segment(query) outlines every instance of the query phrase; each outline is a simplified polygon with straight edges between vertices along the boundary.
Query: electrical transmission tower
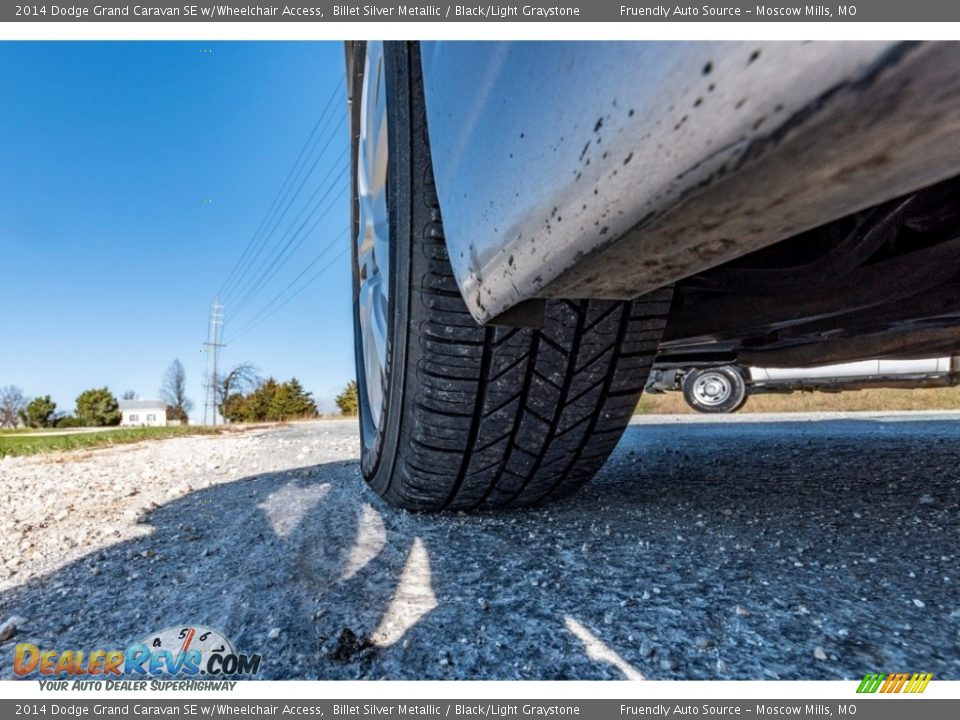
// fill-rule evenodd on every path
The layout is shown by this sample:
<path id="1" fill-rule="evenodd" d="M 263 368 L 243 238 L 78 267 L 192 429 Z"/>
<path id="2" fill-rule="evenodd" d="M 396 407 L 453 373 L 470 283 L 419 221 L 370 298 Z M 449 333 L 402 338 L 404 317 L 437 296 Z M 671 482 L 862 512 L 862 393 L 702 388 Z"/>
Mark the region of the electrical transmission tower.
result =
<path id="1" fill-rule="evenodd" d="M 223 323 L 223 307 L 219 301 L 219 297 L 215 297 L 211 308 L 210 323 L 207 342 L 203 343 L 203 350 L 213 356 L 210 365 L 210 374 L 207 383 L 204 406 L 204 424 L 207 424 L 209 412 L 212 424 L 217 425 L 217 419 L 218 353 L 219 348 L 226 346 L 220 342 L 221 337 L 220 330 Z"/>

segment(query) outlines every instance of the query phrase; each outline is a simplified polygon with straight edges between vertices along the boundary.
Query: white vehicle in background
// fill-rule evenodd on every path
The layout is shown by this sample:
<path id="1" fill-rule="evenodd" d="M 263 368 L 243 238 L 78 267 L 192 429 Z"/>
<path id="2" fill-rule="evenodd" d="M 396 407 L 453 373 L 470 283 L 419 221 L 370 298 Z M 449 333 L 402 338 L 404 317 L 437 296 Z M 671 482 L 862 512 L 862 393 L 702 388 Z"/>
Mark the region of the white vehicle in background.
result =
<path id="1" fill-rule="evenodd" d="M 960 384 L 960 357 L 941 357 L 937 358 L 900 360 L 878 359 L 801 368 L 758 368 L 732 364 L 703 367 L 675 367 L 655 366 L 646 387 L 648 393 L 655 394 L 681 390 L 688 405 L 701 413 L 731 413 L 741 408 L 749 395 L 767 393 L 791 393 L 797 391 L 837 392 L 870 388 L 921 388 L 954 386 Z"/>

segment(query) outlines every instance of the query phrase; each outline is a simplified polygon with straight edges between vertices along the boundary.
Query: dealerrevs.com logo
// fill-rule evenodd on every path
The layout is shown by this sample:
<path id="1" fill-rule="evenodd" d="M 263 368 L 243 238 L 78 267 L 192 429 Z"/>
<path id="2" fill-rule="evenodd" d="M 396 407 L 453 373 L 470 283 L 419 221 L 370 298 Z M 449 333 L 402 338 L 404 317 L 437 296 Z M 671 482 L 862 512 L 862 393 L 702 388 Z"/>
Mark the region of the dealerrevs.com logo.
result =
<path id="1" fill-rule="evenodd" d="M 135 678 L 185 676 L 195 679 L 201 676 L 208 678 L 255 676 L 259 669 L 262 655 L 237 654 L 230 640 L 217 631 L 201 626 L 188 626 L 167 629 L 147 636 L 123 650 L 44 649 L 30 643 L 18 643 L 14 650 L 14 673 L 20 677 L 45 677 L 88 678 L 130 677 Z"/>

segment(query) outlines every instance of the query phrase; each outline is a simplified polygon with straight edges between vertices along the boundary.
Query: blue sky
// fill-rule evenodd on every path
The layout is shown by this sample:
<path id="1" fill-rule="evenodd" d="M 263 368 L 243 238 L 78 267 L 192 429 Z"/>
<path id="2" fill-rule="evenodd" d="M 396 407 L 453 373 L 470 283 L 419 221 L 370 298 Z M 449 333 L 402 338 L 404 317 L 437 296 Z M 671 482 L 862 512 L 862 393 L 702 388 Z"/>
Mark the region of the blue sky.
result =
<path id="1" fill-rule="evenodd" d="M 86 388 L 108 385 L 117 395 L 130 388 L 146 399 L 156 398 L 165 368 L 177 357 L 185 364 L 195 418 L 202 416 L 202 371 L 210 305 L 266 214 L 343 75 L 343 51 L 340 43 L 0 42 L 0 385 L 15 384 L 31 396 L 51 394 L 59 410 L 72 412 L 76 395 Z M 347 228 L 349 224 L 348 175 L 342 175 L 348 143 L 342 87 L 305 157 L 302 188 L 246 277 L 262 276 L 284 242 L 296 249 L 241 310 L 239 290 L 225 304 L 226 338 L 222 367 L 246 360 L 279 379 L 297 376 L 328 410 L 333 396 L 354 376 L 349 262 Z M 325 248 L 331 248 L 299 282 L 303 283 L 332 261 L 321 277 L 254 330 L 237 334 Z"/>

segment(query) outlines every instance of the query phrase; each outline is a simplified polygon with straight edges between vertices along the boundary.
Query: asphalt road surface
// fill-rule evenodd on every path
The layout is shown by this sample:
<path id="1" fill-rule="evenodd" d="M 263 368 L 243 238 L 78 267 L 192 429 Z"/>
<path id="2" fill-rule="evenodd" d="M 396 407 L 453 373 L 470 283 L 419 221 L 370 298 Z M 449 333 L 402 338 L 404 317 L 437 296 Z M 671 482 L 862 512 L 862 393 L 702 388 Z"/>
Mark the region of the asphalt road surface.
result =
<path id="1" fill-rule="evenodd" d="M 0 461 L 0 499 L 5 515 L 0 543 L 0 622 L 14 618 L 15 632 L 0 645 L 0 677 L 10 677 L 15 642 L 59 648 L 120 648 L 162 628 L 195 622 L 221 630 L 240 650 L 263 654 L 262 678 L 525 679 L 858 679 L 868 672 L 929 671 L 938 679 L 960 679 L 960 413 L 808 416 L 656 417 L 637 419 L 600 475 L 578 496 L 540 509 L 486 514 L 416 515 L 390 508 L 366 489 L 358 471 L 355 422 L 315 422 L 241 435 L 183 438 L 49 458 L 19 458 Z"/>

